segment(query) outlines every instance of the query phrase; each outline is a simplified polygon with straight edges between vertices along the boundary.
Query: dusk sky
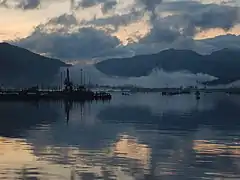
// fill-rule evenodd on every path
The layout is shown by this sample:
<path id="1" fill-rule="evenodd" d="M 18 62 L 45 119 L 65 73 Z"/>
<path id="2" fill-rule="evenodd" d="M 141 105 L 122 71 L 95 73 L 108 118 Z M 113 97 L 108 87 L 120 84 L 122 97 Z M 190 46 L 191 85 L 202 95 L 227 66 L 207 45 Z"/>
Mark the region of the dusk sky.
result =
<path id="1" fill-rule="evenodd" d="M 145 47 L 149 47 L 147 51 L 152 52 L 154 48 L 159 50 L 164 48 L 181 46 L 187 42 L 189 47 L 189 40 L 191 43 L 204 39 L 229 34 L 240 35 L 240 0 L 127 0 L 28 0 L 0 0 L 0 14 L 2 18 L 0 20 L 0 41 L 11 41 L 16 44 L 23 47 L 42 54 L 65 59 L 88 59 L 97 56 L 102 56 L 123 54 L 136 53 Z M 208 44 L 204 41 L 198 41 L 202 44 L 196 44 L 196 50 L 203 51 L 208 47 L 213 49 L 218 47 Z M 222 43 L 231 46 L 231 40 L 225 38 Z M 71 50 L 71 56 L 69 53 L 69 47 Z M 95 52 L 94 56 L 89 53 Z"/>

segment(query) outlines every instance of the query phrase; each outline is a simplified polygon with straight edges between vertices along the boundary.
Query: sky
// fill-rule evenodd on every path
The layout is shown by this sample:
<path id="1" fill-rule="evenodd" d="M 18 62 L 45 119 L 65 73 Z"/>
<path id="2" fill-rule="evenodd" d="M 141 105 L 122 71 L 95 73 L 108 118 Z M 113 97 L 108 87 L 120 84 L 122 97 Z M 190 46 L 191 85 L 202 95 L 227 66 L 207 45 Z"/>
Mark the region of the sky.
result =
<path id="1" fill-rule="evenodd" d="M 104 58 L 114 56 L 129 56 L 140 54 L 154 53 L 166 48 L 180 48 L 185 47 L 196 51 L 200 53 L 206 53 L 226 47 L 240 48 L 240 43 L 236 42 L 240 37 L 240 0 L 0 0 L 0 16 L 5 18 L 0 18 L 0 41 L 7 41 L 22 47 L 41 54 L 66 60 L 87 60 L 97 58 Z"/>

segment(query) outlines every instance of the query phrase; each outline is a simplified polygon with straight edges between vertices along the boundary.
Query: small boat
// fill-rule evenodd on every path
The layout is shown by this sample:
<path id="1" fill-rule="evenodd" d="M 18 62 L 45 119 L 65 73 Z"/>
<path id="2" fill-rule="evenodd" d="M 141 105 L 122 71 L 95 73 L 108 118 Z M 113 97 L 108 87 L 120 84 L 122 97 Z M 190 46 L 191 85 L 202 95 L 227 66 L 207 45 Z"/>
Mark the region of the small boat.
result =
<path id="1" fill-rule="evenodd" d="M 196 96 L 200 96 L 200 92 L 198 91 L 196 91 L 195 94 Z"/>
<path id="2" fill-rule="evenodd" d="M 197 100 L 201 99 L 200 98 L 200 92 L 198 91 L 196 91 L 195 94 Z"/>
<path id="3" fill-rule="evenodd" d="M 162 94 L 163 95 L 167 95 L 167 92 L 163 91 Z"/>
<path id="4" fill-rule="evenodd" d="M 129 96 L 130 94 L 131 93 L 123 92 L 122 91 L 122 95 Z"/>

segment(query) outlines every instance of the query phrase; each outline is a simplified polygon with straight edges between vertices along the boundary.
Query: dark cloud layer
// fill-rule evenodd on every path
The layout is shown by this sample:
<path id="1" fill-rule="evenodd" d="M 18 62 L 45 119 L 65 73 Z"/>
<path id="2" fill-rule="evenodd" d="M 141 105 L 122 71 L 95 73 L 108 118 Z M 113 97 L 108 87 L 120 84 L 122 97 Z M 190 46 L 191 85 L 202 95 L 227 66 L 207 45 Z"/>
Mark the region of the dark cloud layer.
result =
<path id="1" fill-rule="evenodd" d="M 61 25 L 65 26 L 76 25 L 78 24 L 78 22 L 75 16 L 71 14 L 62 14 L 64 15 L 59 15 L 61 16 L 57 17 L 50 19 L 48 23 L 46 24 L 45 25 L 45 26 L 50 24 L 51 25 Z"/>
<path id="2" fill-rule="evenodd" d="M 135 0 L 136 9 L 134 6 L 131 11 L 121 15 L 115 15 L 97 19 L 95 18 L 89 21 L 83 21 L 79 23 L 73 14 L 65 14 L 55 18 L 51 19 L 48 23 L 38 26 L 35 30 L 29 37 L 19 40 L 16 44 L 28 49 L 33 50 L 39 53 L 45 53 L 55 57 L 66 59 L 87 59 L 98 56 L 124 55 L 156 52 L 166 48 L 188 48 L 203 53 L 218 49 L 225 46 L 232 47 L 240 47 L 239 43 L 234 41 L 234 45 L 230 43 L 235 38 L 239 39 L 239 37 L 226 36 L 227 39 L 203 41 L 194 41 L 193 38 L 198 32 L 213 28 L 219 28 L 228 30 L 240 22 L 239 7 L 235 7 L 226 5 L 210 4 L 204 4 L 187 0 L 185 1 L 173 1 L 171 2 L 159 0 Z M 111 35 L 112 31 L 107 32 L 95 29 L 98 27 L 107 27 L 112 26 L 115 32 L 122 26 L 127 26 L 130 24 L 141 20 L 147 14 L 149 14 L 149 20 L 150 32 L 144 37 L 139 39 L 138 43 L 131 42 L 127 47 L 122 47 L 119 39 Z M 82 0 L 78 5 L 78 7 L 86 8 L 101 4 L 101 10 L 106 14 L 109 10 L 113 10 L 116 5 L 117 1 L 99 0 Z M 61 28 L 52 29 L 52 33 L 46 33 L 47 26 L 60 26 Z M 172 14 L 164 17 L 160 15 L 164 12 L 171 12 Z M 72 27 L 79 30 L 73 32 L 69 31 Z M 82 26 L 93 26 L 90 28 L 78 28 Z"/>
<path id="3" fill-rule="evenodd" d="M 41 0 L 23 0 L 13 1 L 15 2 L 13 7 L 10 6 L 9 3 L 11 1 L 7 0 L 2 0 L 1 2 L 0 0 L 0 5 L 4 6 L 6 8 L 13 8 L 26 10 L 35 9 L 39 7 L 41 3 Z"/>
<path id="4" fill-rule="evenodd" d="M 1 0 L 0 3 L 0 8 L 1 6 L 7 8 L 8 7 L 7 2 L 9 0 Z"/>
<path id="5" fill-rule="evenodd" d="M 178 39 L 184 37 L 193 37 L 199 32 L 203 30 L 214 28 L 220 28 L 226 30 L 230 29 L 240 22 L 239 11 L 239 7 L 233 7 L 225 5 L 209 4 L 202 4 L 198 2 L 194 2 L 188 1 L 180 2 L 176 1 L 176 2 L 163 3 L 156 9 L 156 13 L 161 12 L 172 12 L 173 14 L 166 17 L 158 17 L 150 21 L 151 29 L 149 33 L 146 37 L 141 40 L 142 43 L 149 42 L 173 42 Z"/>
<path id="6" fill-rule="evenodd" d="M 112 9 L 117 5 L 117 1 L 115 0 L 81 0 L 80 3 L 79 1 L 75 7 L 75 9 L 82 8 L 88 8 L 101 4 L 101 9 L 103 13 L 107 13 L 108 11 Z"/>
<path id="7" fill-rule="evenodd" d="M 104 18 L 93 19 L 89 21 L 82 21 L 82 25 L 87 25 L 102 26 L 106 26 L 110 25 L 115 28 L 114 29 L 116 32 L 120 26 L 126 26 L 132 23 L 139 21 L 144 15 L 144 13 L 140 11 L 132 11 L 132 12 L 121 15 L 114 15 L 110 17 Z"/>
<path id="8" fill-rule="evenodd" d="M 201 12 L 190 18 L 190 23 L 194 24 L 195 26 L 200 27 L 204 29 L 213 28 L 221 28 L 225 30 L 229 30 L 230 29 L 239 22 L 239 10 L 237 7 L 219 6 L 213 6 L 205 11 Z"/>
<path id="9" fill-rule="evenodd" d="M 240 20 L 239 7 L 235 7 L 226 5 L 210 4 L 203 4 L 198 2 L 190 1 L 175 1 L 177 2 L 172 2 L 164 3 L 160 6 L 158 7 L 158 11 L 165 11 L 169 12 L 176 13 L 180 16 L 183 17 L 190 23 L 194 26 L 203 28 L 207 29 L 208 28 L 222 28 L 227 30 L 231 28 L 235 25 L 240 22 Z"/>
<path id="10" fill-rule="evenodd" d="M 28 49 L 33 50 L 39 53 L 44 53 L 49 55 L 55 57 L 66 59 L 82 59 L 87 58 L 87 59 L 91 58 L 104 51 L 113 49 L 120 44 L 119 40 L 115 37 L 108 35 L 104 32 L 93 28 L 80 28 L 79 30 L 72 33 L 67 33 L 55 32 L 49 33 L 41 32 L 41 29 L 36 29 L 34 33 L 28 37 L 21 40 L 15 43 L 20 46 Z"/>
<path id="11" fill-rule="evenodd" d="M 157 15 L 156 14 L 155 9 L 158 5 L 162 3 L 162 0 L 136 0 L 138 4 L 139 3 L 140 3 L 144 5 L 145 7 L 145 11 L 147 11 L 151 13 L 150 18 L 152 20 L 154 20 L 155 19 Z"/>
<path id="12" fill-rule="evenodd" d="M 19 8 L 27 10 L 28 9 L 34 9 L 38 7 L 39 7 L 40 3 L 40 0 L 28 0 L 26 1 L 21 1 L 18 5 Z"/>
<path id="13" fill-rule="evenodd" d="M 65 0 L 0 0 L 0 7 L 3 7 L 9 9 L 14 9 L 29 10 L 33 10 L 43 8 L 46 6 L 44 5 L 48 5 L 55 2 L 67 1 Z M 71 0 L 73 1 L 75 0 Z"/>
<path id="14" fill-rule="evenodd" d="M 138 1 L 143 4 L 144 4 L 146 9 L 150 11 L 155 11 L 153 10 L 157 7 L 156 6 L 162 3 L 162 0 L 136 0 Z"/>
<path id="15" fill-rule="evenodd" d="M 114 8 L 117 4 L 117 2 L 115 1 L 109 1 L 105 3 L 102 5 L 102 11 L 104 14 L 108 12 L 110 10 Z"/>
<path id="16" fill-rule="evenodd" d="M 187 1 L 173 1 L 171 2 L 159 0 L 135 0 L 137 4 L 143 5 L 143 9 L 137 10 L 133 8 L 131 12 L 121 15 L 114 15 L 110 17 L 105 18 L 95 19 L 82 23 L 88 25 L 103 26 L 107 26 L 111 25 L 116 31 L 121 26 L 126 26 L 129 24 L 139 21 L 144 15 L 144 13 L 148 12 L 150 17 L 149 24 L 151 28 L 150 33 L 139 42 L 145 43 L 158 42 L 173 42 L 178 39 L 184 37 L 193 37 L 200 31 L 209 29 L 214 28 L 220 28 L 227 31 L 236 25 L 240 23 L 239 7 L 235 7 L 226 5 L 212 4 L 203 4 L 199 2 L 186 0 Z M 161 17 L 161 12 L 170 12 L 173 14 L 166 17 Z M 93 1 L 96 3 L 100 1 L 102 2 L 105 0 Z"/>

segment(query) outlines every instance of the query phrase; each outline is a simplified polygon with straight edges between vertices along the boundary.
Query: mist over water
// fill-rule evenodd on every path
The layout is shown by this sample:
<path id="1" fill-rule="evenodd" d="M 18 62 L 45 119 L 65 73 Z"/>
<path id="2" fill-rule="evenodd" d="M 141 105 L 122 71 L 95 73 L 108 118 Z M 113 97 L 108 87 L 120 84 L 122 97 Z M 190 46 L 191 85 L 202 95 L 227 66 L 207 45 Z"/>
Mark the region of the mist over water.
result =
<path id="1" fill-rule="evenodd" d="M 109 85 L 113 86 L 124 85 L 131 85 L 149 88 L 173 87 L 188 86 L 193 86 L 197 85 L 201 82 L 211 81 L 217 79 L 217 78 L 210 75 L 201 73 L 195 74 L 186 71 L 172 72 L 167 72 L 161 69 L 154 69 L 148 76 L 136 77 L 115 77 L 109 76 L 101 72 L 95 68 L 94 64 L 76 64 L 69 68 L 71 77 L 74 83 L 80 84 L 85 82 L 85 84 L 89 83 L 103 85 Z M 84 71 L 81 73 L 81 68 Z M 82 78 L 81 79 L 81 74 L 82 74 Z"/>

